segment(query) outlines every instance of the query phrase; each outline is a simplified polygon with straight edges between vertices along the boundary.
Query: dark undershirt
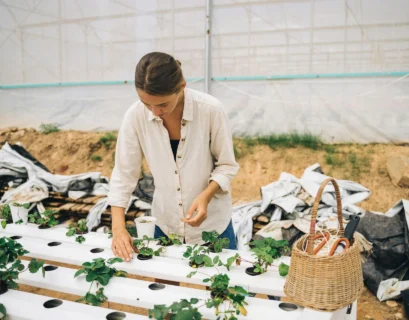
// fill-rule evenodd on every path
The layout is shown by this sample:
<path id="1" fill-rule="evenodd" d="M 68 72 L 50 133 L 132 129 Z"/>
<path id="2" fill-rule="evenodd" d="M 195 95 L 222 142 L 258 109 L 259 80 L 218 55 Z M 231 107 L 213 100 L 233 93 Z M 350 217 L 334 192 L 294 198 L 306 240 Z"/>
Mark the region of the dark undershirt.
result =
<path id="1" fill-rule="evenodd" d="M 171 146 L 175 161 L 176 161 L 176 155 L 178 147 L 180 140 L 170 140 L 170 142 Z"/>

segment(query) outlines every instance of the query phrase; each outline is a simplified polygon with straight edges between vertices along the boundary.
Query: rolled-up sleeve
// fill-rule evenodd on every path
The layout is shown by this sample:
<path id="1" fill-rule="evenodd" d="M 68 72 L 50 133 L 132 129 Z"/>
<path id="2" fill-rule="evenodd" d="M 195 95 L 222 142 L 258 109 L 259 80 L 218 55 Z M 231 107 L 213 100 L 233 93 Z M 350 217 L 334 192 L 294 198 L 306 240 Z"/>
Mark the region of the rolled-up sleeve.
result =
<path id="1" fill-rule="evenodd" d="M 142 151 L 136 129 L 136 115 L 135 108 L 133 105 L 126 113 L 119 132 L 117 142 L 115 156 L 115 165 L 111 177 L 109 185 L 108 204 L 112 206 L 127 208 L 132 193 L 135 189 L 140 175 L 142 162 Z"/>
<path id="2" fill-rule="evenodd" d="M 239 169 L 239 165 L 235 160 L 232 137 L 232 135 L 229 123 L 228 118 L 221 105 L 216 108 L 212 117 L 211 137 L 210 148 L 212 154 L 215 159 L 215 167 L 211 174 L 209 181 L 215 181 L 221 187 L 221 192 L 226 193 L 231 191 L 231 181 L 236 175 Z"/>

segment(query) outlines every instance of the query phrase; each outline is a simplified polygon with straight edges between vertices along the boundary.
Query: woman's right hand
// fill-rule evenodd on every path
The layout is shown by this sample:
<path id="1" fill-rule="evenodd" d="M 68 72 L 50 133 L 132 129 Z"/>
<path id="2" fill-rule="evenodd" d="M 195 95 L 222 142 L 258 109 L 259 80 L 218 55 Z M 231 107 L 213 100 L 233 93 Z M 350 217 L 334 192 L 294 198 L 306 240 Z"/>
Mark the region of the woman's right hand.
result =
<path id="1" fill-rule="evenodd" d="M 128 262 L 133 258 L 133 252 L 134 252 L 132 248 L 133 243 L 133 239 L 125 228 L 120 228 L 122 229 L 113 230 L 113 236 L 112 243 L 111 247 L 113 252 L 116 257 L 119 257 Z"/>

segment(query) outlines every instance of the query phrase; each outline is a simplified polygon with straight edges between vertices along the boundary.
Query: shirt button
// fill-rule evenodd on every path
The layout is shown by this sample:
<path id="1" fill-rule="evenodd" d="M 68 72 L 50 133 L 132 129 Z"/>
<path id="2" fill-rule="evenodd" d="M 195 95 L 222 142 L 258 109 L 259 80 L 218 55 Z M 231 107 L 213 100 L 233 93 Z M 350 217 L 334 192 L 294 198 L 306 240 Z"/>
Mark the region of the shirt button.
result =
<path id="1" fill-rule="evenodd" d="M 178 155 L 178 158 L 182 158 L 182 156 L 180 155 Z"/>
<path id="2" fill-rule="evenodd" d="M 179 203 L 179 206 L 182 206 L 182 203 Z"/>
<path id="3" fill-rule="evenodd" d="M 180 191 L 182 189 L 178 188 L 177 187 L 177 191 Z"/>
<path id="4" fill-rule="evenodd" d="M 185 138 L 182 138 L 182 142 L 186 141 L 185 140 Z"/>
<path id="5" fill-rule="evenodd" d="M 176 169 L 175 174 L 178 174 L 178 171 Z"/>

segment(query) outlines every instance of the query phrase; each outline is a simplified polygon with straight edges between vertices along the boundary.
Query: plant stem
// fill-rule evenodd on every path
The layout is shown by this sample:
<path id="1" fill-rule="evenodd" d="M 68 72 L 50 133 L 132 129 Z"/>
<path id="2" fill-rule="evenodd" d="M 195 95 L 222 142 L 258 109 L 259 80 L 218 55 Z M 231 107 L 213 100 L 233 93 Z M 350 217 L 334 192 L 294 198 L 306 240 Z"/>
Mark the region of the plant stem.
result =
<path id="1" fill-rule="evenodd" d="M 208 276 L 210 279 L 211 277 L 211 276 L 203 272 L 197 271 L 195 272 L 198 273 Z"/>
<path id="2" fill-rule="evenodd" d="M 89 292 L 90 292 L 93 284 L 95 280 L 94 279 L 91 283 L 90 287 L 88 291 Z"/>
<path id="3" fill-rule="evenodd" d="M 238 259 L 240 259 L 242 261 L 247 262 L 251 264 L 254 264 L 254 262 L 247 260 L 241 257 L 238 257 Z"/>

